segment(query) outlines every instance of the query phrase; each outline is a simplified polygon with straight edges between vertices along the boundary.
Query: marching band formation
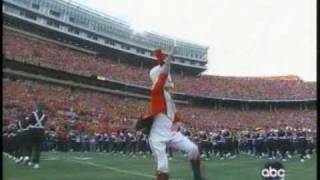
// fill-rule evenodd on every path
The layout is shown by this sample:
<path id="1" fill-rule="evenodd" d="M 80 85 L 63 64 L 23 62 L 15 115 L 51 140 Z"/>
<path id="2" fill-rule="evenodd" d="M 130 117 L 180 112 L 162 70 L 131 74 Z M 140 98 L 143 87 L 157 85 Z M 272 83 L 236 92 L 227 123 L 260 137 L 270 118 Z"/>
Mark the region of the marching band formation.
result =
<path id="1" fill-rule="evenodd" d="M 232 131 L 224 129 L 215 131 L 198 131 L 193 132 L 187 129 L 180 129 L 184 135 L 185 135 L 198 145 L 201 153 L 201 157 L 205 160 L 217 159 L 222 160 L 233 159 L 240 154 L 246 154 L 261 159 L 276 159 L 286 161 L 296 156 L 301 162 L 310 159 L 316 148 L 316 132 L 305 128 L 294 128 L 289 127 L 285 128 L 273 129 L 272 128 L 265 130 L 259 129 L 239 131 Z M 110 133 L 96 133 L 92 134 L 84 132 L 79 132 L 71 131 L 68 137 L 62 137 L 53 131 L 46 130 L 44 135 L 43 142 L 41 140 L 41 148 L 45 151 L 60 151 L 65 152 L 69 151 L 84 152 L 93 152 L 110 153 L 116 155 L 125 155 L 135 157 L 141 157 L 146 158 L 151 152 L 148 141 L 148 136 L 140 131 L 133 131 L 125 129 Z M 31 126 L 27 127 L 31 117 L 26 117 L 25 119 L 11 123 L 3 132 L 4 148 L 5 153 L 15 159 L 17 163 L 28 165 L 36 164 L 36 161 L 32 161 L 32 141 L 35 141 L 31 134 Z M 173 158 L 175 153 L 179 153 L 168 147 L 167 151 L 169 159 Z"/>

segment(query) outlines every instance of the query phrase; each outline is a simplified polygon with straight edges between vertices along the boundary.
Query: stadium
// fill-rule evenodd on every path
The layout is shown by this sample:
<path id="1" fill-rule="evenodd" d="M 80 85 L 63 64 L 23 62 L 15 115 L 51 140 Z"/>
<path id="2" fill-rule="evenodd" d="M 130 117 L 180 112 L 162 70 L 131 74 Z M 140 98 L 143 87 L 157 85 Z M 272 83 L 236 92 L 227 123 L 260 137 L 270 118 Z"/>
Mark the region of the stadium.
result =
<path id="1" fill-rule="evenodd" d="M 135 129 L 134 122 L 148 113 L 152 83 L 149 77 L 149 70 L 157 64 L 152 51 L 160 47 L 168 57 L 171 47 L 177 46 L 171 62 L 171 76 L 175 84 L 173 98 L 184 125 L 178 130 L 198 145 L 201 156 L 204 177 L 209 180 L 254 180 L 261 179 L 261 169 L 266 162 L 277 160 L 285 166 L 287 180 L 316 180 L 316 125 L 317 113 L 316 82 L 305 82 L 297 76 L 257 77 L 240 77 L 205 75 L 201 74 L 206 70 L 208 46 L 169 37 L 153 32 L 135 32 L 128 23 L 71 1 L 55 0 L 3 0 L 3 51 L 3 98 L 2 102 L 3 146 L 3 179 L 8 180 L 50 179 L 83 180 L 117 179 L 126 180 L 155 179 L 155 166 L 147 135 Z M 40 103 L 46 118 L 44 139 L 41 143 L 40 163 L 34 164 L 30 163 L 31 153 L 27 150 L 37 151 L 28 144 L 24 134 L 26 132 L 20 122 L 28 118 Z M 181 180 L 193 179 L 186 153 L 168 147 L 167 151 L 170 162 L 170 179 Z M 25 154 L 30 153 L 27 159 Z"/>

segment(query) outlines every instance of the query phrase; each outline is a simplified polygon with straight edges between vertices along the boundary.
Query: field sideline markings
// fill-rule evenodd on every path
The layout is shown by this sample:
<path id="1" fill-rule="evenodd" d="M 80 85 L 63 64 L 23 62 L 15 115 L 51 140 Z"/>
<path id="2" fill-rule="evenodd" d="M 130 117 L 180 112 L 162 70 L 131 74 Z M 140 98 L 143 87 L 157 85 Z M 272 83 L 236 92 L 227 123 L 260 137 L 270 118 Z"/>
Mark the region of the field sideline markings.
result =
<path id="1" fill-rule="evenodd" d="M 88 160 L 93 158 L 89 157 L 79 157 L 75 156 L 77 157 L 73 157 L 73 159 L 80 160 Z"/>
<path id="2" fill-rule="evenodd" d="M 43 157 L 45 158 L 41 158 L 41 160 L 50 160 L 48 161 L 53 160 L 61 160 L 57 157 Z"/>
<path id="3" fill-rule="evenodd" d="M 71 161 L 82 164 L 89 165 L 102 168 L 123 173 L 134 175 L 148 178 L 155 178 L 155 176 L 147 174 L 137 172 L 133 171 L 126 170 L 112 167 L 104 165 L 98 164 L 91 162 L 86 162 L 74 160 L 70 159 L 70 161 Z"/>

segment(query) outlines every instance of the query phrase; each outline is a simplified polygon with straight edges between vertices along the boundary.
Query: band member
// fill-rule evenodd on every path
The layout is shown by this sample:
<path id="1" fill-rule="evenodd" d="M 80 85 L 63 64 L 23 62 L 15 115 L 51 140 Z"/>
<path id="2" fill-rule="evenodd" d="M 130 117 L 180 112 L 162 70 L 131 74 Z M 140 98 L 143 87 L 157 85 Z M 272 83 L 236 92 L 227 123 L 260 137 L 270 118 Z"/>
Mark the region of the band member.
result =
<path id="1" fill-rule="evenodd" d="M 149 135 L 149 144 L 156 160 L 157 180 L 168 180 L 169 178 L 168 160 L 166 150 L 167 145 L 183 151 L 188 154 L 193 172 L 193 180 L 203 180 L 200 170 L 200 156 L 198 147 L 184 135 L 177 131 L 180 125 L 181 120 L 178 114 L 173 100 L 170 94 L 171 90 L 174 86 L 170 76 L 170 65 L 174 51 L 174 47 L 165 60 L 164 56 L 159 48 L 153 52 L 158 61 L 158 65 L 151 69 L 150 76 L 153 84 L 151 90 L 151 111 L 152 123 Z"/>
<path id="2" fill-rule="evenodd" d="M 29 124 L 29 128 L 31 141 L 32 147 L 32 156 L 31 160 L 29 164 L 33 165 L 34 168 L 39 168 L 40 157 L 41 149 L 42 144 L 44 140 L 45 132 L 44 126 L 46 121 L 46 116 L 43 111 L 43 106 L 44 105 L 38 104 L 36 108 L 36 111 L 33 112 L 29 119 L 30 123 Z"/>

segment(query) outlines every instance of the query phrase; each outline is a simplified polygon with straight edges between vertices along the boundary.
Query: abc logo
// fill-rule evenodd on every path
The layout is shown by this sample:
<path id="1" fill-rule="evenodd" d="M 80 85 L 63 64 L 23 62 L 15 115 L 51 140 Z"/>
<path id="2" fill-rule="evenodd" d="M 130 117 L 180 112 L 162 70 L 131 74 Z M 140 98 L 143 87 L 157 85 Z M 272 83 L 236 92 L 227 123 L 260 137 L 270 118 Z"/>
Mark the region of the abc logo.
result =
<path id="1" fill-rule="evenodd" d="M 264 168 L 261 172 L 261 174 L 262 176 L 267 178 L 270 177 L 274 178 L 277 177 L 284 178 L 285 176 L 285 170 L 283 169 L 278 169 L 278 170 L 271 167 L 267 168 L 269 169 Z"/>
<path id="2" fill-rule="evenodd" d="M 267 163 L 261 171 L 261 175 L 263 178 L 264 179 L 273 179 L 284 180 L 285 176 L 285 170 L 282 164 L 278 162 L 270 162 L 272 163 Z"/>

